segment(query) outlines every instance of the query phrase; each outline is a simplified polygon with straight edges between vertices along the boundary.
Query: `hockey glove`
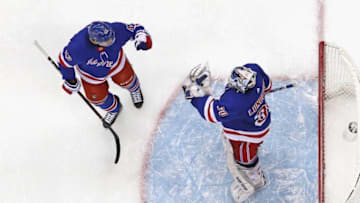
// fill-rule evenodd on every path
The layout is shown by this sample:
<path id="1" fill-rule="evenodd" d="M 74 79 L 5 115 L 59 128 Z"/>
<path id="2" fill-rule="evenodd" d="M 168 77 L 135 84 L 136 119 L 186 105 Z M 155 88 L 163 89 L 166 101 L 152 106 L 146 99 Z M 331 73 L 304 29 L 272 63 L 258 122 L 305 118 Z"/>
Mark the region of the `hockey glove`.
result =
<path id="1" fill-rule="evenodd" d="M 77 79 L 73 79 L 75 80 L 65 80 L 62 86 L 62 87 L 65 91 L 66 92 L 71 95 L 74 92 L 78 92 L 81 86 L 80 81 L 79 83 Z"/>
<path id="2" fill-rule="evenodd" d="M 188 83 L 183 86 L 184 95 L 185 94 L 185 99 L 191 99 L 195 97 L 202 97 L 206 95 L 210 95 L 211 94 L 210 87 L 211 82 L 210 75 L 211 75 L 207 64 L 203 65 L 199 64 L 191 70 L 189 74 L 189 79 L 185 82 Z"/>
<path id="3" fill-rule="evenodd" d="M 211 79 L 210 81 L 211 74 L 208 67 L 208 65 L 207 63 L 203 66 L 200 64 L 195 67 L 190 71 L 189 75 L 189 79 L 190 79 L 192 83 L 195 83 L 200 86 L 204 88 L 208 88 L 210 87 Z"/>
<path id="4" fill-rule="evenodd" d="M 135 46 L 137 50 L 147 50 L 151 48 L 152 46 L 152 41 L 150 37 L 147 33 L 143 31 L 139 31 L 135 36 Z"/>
<path id="5" fill-rule="evenodd" d="M 197 97 L 202 97 L 208 95 L 210 95 L 206 89 L 194 83 L 189 84 L 191 85 L 183 85 L 183 88 L 182 86 L 185 95 L 185 99 L 191 99 Z"/>

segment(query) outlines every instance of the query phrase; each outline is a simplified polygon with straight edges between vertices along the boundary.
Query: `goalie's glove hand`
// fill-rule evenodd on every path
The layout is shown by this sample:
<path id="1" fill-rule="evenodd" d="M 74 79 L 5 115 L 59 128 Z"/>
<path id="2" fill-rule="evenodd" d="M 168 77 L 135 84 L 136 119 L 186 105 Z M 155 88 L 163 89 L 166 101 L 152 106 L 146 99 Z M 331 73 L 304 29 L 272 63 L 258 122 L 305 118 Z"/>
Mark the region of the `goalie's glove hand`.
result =
<path id="1" fill-rule="evenodd" d="M 151 48 L 152 46 L 152 42 L 151 38 L 145 31 L 141 30 L 142 31 L 138 31 L 135 36 L 135 46 L 137 50 L 147 50 Z"/>
<path id="2" fill-rule="evenodd" d="M 64 90 L 66 92 L 71 95 L 73 92 L 77 92 L 79 91 L 81 86 L 80 82 L 76 79 L 72 79 L 74 80 L 64 80 L 64 82 L 62 86 L 62 87 Z"/>
<path id="3" fill-rule="evenodd" d="M 206 89 L 196 84 L 193 83 L 187 86 L 185 85 L 182 86 L 185 95 L 185 99 L 191 99 L 195 97 L 204 97 L 202 96 L 210 95 Z"/>
<path id="4" fill-rule="evenodd" d="M 211 94 L 210 87 L 211 82 L 210 77 L 210 72 L 208 68 L 207 64 L 204 66 L 199 65 L 192 69 L 189 75 L 189 79 L 187 80 L 185 85 L 183 85 L 183 89 L 185 96 L 186 99 L 191 99 L 195 97 L 202 97 L 206 95 L 210 95 Z"/>
<path id="5" fill-rule="evenodd" d="M 207 64 L 206 63 L 203 67 L 201 64 L 199 64 L 191 70 L 189 74 L 189 78 L 191 81 L 191 82 L 196 84 L 202 87 L 206 88 L 210 87 L 211 81 L 210 79 L 211 75 Z"/>

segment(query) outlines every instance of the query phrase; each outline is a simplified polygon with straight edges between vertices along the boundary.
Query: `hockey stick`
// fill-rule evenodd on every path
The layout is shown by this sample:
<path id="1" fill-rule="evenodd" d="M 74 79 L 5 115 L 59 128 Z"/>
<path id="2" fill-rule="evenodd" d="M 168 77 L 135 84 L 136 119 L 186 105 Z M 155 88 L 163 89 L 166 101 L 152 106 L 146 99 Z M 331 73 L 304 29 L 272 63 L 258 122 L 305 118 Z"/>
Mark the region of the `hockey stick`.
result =
<path id="1" fill-rule="evenodd" d="M 289 84 L 275 88 L 272 89 L 268 92 L 266 93 L 270 93 L 285 89 L 291 88 L 296 86 L 296 83 L 291 83 Z"/>
<path id="2" fill-rule="evenodd" d="M 110 127 L 108 129 L 111 131 L 115 140 L 116 146 L 116 151 L 115 164 L 117 164 L 119 160 L 120 154 L 120 143 L 119 138 L 115 131 Z M 47 56 L 48 61 L 60 72 L 60 68 L 59 67 L 56 63 L 47 53 L 40 45 L 35 39 L 34 43 L 35 45 L 46 58 Z M 97 116 L 100 120 L 102 120 L 102 116 L 101 115 L 91 104 L 79 90 L 77 93 L 82 99 L 92 110 Z"/>
<path id="3" fill-rule="evenodd" d="M 359 186 L 360 174 L 359 174 L 357 178 L 357 180 L 355 184 L 355 185 L 350 193 L 347 198 L 345 202 L 346 203 L 352 203 L 357 202 L 355 201 L 359 199 L 359 195 L 356 194 L 359 194 Z"/>

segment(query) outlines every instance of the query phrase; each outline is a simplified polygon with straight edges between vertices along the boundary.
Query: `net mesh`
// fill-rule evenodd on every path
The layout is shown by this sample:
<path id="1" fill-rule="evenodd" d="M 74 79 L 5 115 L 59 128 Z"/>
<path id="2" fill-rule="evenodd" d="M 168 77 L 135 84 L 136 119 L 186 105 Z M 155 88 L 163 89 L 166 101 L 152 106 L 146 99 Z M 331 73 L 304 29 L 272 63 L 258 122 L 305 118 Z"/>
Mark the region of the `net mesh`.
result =
<path id="1" fill-rule="evenodd" d="M 360 78 L 359 69 L 355 67 L 349 55 L 341 48 L 333 44 L 327 43 L 323 43 L 322 47 L 323 51 L 322 66 L 320 64 L 322 81 L 319 91 L 322 91 L 322 109 L 320 117 L 322 120 L 320 128 L 322 140 L 322 146 L 320 150 L 322 154 L 322 160 L 324 163 L 320 166 L 322 169 L 320 176 L 324 176 L 320 180 L 323 188 L 319 191 L 321 196 L 320 201 L 328 203 L 335 202 L 360 202 L 360 186 L 355 187 L 360 170 L 360 140 L 356 135 L 350 131 L 349 124 L 354 122 L 358 124 L 360 112 L 360 87 L 359 89 Z M 351 136 L 356 138 L 351 140 Z M 343 170 L 343 174 L 338 172 Z"/>
<path id="2" fill-rule="evenodd" d="M 337 96 L 351 97 L 356 97 L 358 93 L 359 79 L 360 77 L 357 68 L 355 68 L 348 54 L 342 49 L 332 44 L 326 43 L 324 47 L 325 59 L 325 66 L 324 77 L 325 81 L 324 92 L 324 99 L 328 100 Z"/>

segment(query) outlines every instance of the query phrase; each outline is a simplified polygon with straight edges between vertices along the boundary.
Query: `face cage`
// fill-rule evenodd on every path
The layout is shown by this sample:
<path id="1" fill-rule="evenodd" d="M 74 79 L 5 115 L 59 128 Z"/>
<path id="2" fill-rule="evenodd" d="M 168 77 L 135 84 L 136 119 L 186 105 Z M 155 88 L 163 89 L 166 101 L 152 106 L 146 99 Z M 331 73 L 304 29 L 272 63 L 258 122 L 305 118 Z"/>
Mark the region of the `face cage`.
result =
<path id="1" fill-rule="evenodd" d="M 234 80 L 233 80 L 235 85 L 233 86 L 238 90 L 236 91 L 241 91 L 239 92 L 244 93 L 249 89 L 247 85 L 248 85 L 249 81 L 250 80 L 243 80 L 241 81 L 237 79 L 236 79 Z"/>
<path id="2" fill-rule="evenodd" d="M 254 87 L 256 82 L 256 72 L 250 79 L 244 80 L 239 80 L 239 78 L 229 78 L 229 83 L 232 88 L 236 89 L 236 92 L 238 92 L 244 93 L 248 90 Z"/>

